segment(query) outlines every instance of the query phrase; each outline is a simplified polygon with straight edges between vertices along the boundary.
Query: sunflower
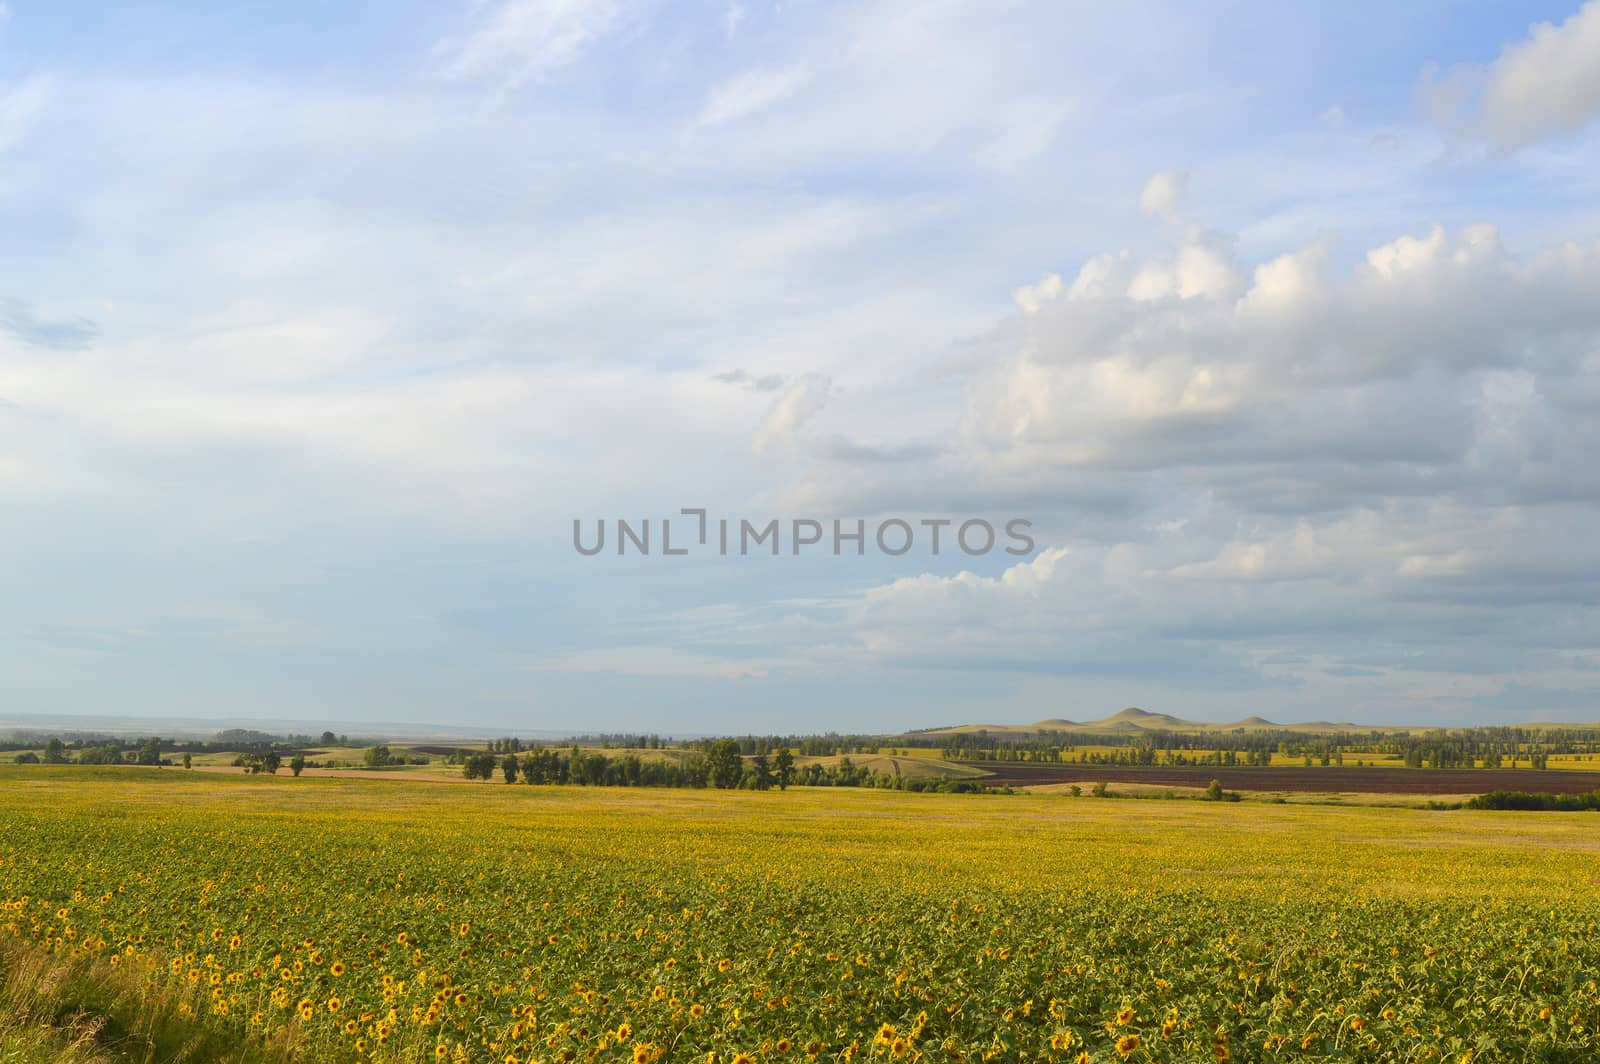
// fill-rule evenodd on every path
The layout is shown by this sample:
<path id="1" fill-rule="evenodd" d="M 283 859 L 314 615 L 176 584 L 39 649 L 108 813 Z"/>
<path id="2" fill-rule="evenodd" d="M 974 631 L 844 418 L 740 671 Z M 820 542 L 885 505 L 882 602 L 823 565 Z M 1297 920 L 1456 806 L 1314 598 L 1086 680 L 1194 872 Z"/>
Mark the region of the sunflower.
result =
<path id="1" fill-rule="evenodd" d="M 1114 1047 L 1121 1056 L 1126 1057 L 1139 1047 L 1141 1040 L 1140 1036 L 1134 1032 L 1117 1039 Z"/>

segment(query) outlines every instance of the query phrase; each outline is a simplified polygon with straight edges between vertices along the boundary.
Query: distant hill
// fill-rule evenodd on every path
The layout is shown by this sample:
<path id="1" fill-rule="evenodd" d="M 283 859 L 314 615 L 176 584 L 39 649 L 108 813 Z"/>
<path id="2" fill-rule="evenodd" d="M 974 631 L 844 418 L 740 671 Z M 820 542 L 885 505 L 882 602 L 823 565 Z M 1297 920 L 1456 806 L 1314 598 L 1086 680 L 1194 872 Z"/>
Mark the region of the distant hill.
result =
<path id="1" fill-rule="evenodd" d="M 1096 723 L 1097 726 L 1110 728 L 1129 727 L 1143 730 L 1162 729 L 1169 730 L 1190 729 L 1204 726 L 1196 722 L 1181 719 L 1168 714 L 1151 712 L 1135 707 L 1129 707 Z"/>
<path id="2" fill-rule="evenodd" d="M 1259 716 L 1252 716 L 1230 723 L 1189 720 L 1165 713 L 1154 712 L 1137 707 L 1127 707 L 1109 716 L 1095 720 L 1075 721 L 1063 717 L 1045 719 L 1031 724 L 974 724 L 924 729 L 907 734 L 934 736 L 974 733 L 980 731 L 1003 734 L 1031 734 L 1049 731 L 1067 731 L 1123 735 L 1151 731 L 1204 732 L 1271 730 L 1326 733 L 1418 731 L 1425 728 L 1387 725 L 1360 725 L 1348 722 L 1319 721 L 1296 723 L 1278 723 Z"/>

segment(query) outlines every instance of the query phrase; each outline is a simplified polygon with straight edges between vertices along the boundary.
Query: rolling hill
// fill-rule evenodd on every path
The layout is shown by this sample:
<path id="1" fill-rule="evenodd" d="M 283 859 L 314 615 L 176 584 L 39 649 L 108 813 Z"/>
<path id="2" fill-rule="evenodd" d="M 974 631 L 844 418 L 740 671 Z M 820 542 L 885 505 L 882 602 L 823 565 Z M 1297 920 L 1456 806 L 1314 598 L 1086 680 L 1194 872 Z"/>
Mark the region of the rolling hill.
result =
<path id="1" fill-rule="evenodd" d="M 1063 731 L 1127 735 L 1151 731 L 1206 732 L 1271 730 L 1301 732 L 1335 733 L 1420 730 L 1401 726 L 1360 725 L 1347 722 L 1318 721 L 1299 723 L 1278 723 L 1259 716 L 1251 716 L 1235 722 L 1213 722 L 1189 720 L 1166 713 L 1149 711 L 1138 707 L 1128 707 L 1101 719 L 1077 721 L 1062 717 L 1051 718 L 1028 724 L 973 724 L 917 730 L 906 734 L 937 737 L 944 735 L 969 734 L 980 731 L 1003 734 L 1032 734 L 1050 731 Z"/>

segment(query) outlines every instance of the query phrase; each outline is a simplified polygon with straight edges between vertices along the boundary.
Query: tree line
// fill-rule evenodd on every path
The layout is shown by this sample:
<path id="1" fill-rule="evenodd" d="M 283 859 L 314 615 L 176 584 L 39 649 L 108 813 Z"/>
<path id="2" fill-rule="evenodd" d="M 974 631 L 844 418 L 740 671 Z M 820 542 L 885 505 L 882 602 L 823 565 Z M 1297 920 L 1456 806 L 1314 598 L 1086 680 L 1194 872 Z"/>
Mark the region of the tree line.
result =
<path id="1" fill-rule="evenodd" d="M 452 757 L 468 779 L 491 781 L 499 779 L 508 784 L 735 789 L 785 791 L 790 785 L 885 788 L 911 791 L 984 792 L 991 790 L 975 780 L 915 779 L 876 772 L 843 756 L 833 766 L 815 762 L 800 766 L 792 749 L 759 745 L 748 756 L 740 739 L 706 740 L 674 758 L 642 758 L 632 752 L 614 756 L 595 751 L 586 751 L 575 745 L 566 751 L 542 746 L 518 752 L 485 752 L 457 751 Z"/>
<path id="2" fill-rule="evenodd" d="M 1399 759 L 1406 766 L 1420 768 L 1546 768 L 1552 754 L 1600 759 L 1600 729 L 1582 727 L 1537 729 L 1509 726 L 1391 732 L 1377 730 L 1328 734 L 1267 729 L 1241 729 L 1201 732 L 1153 730 L 1133 734 L 1062 730 L 1021 733 L 978 731 L 943 737 L 940 756 L 954 761 L 1076 763 L 1124 766 L 1266 766 L 1285 759 L 1311 765 L 1365 764 L 1378 757 Z"/>

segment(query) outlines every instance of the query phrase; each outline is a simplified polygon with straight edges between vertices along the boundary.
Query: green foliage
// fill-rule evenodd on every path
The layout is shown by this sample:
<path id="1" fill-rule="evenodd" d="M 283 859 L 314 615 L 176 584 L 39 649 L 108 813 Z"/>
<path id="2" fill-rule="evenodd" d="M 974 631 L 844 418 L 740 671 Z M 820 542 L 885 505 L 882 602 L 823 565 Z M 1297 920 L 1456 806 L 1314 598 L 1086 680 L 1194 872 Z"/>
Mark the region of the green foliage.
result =
<path id="1" fill-rule="evenodd" d="M 739 746 L 735 741 L 726 739 L 712 744 L 706 755 L 710 768 L 711 780 L 716 787 L 724 789 L 737 787 L 743 776 L 743 767 Z"/>
<path id="2" fill-rule="evenodd" d="M 1564 794 L 1536 793 L 1496 790 L 1474 797 L 1467 802 L 1468 807 L 1478 809 L 1538 811 L 1589 811 L 1600 810 L 1600 790 L 1579 794 Z"/>
<path id="3" fill-rule="evenodd" d="M 465 778 L 487 780 L 492 779 L 498 761 L 494 754 L 487 753 L 468 756 L 463 763 L 463 774 Z"/>

